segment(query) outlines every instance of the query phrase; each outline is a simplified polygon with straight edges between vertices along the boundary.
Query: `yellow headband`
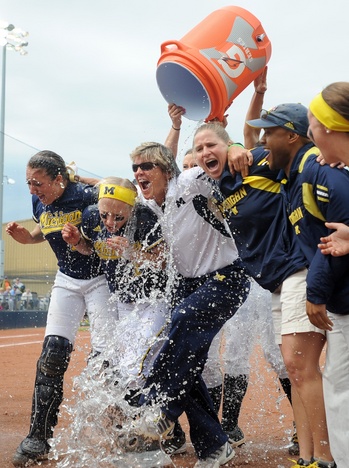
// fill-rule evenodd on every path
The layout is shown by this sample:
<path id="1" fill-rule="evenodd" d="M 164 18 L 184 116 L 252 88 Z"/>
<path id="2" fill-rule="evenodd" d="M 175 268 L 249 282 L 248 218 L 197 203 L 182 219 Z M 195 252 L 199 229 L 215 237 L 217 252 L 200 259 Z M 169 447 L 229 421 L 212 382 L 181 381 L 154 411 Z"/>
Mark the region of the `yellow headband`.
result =
<path id="1" fill-rule="evenodd" d="M 104 198 L 110 198 L 122 201 L 132 206 L 135 204 L 135 198 L 137 197 L 137 193 L 132 190 L 118 185 L 110 184 L 101 184 L 99 190 L 99 199 Z"/>
<path id="2" fill-rule="evenodd" d="M 343 117 L 336 111 L 329 106 L 325 101 L 320 93 L 310 102 L 309 108 L 313 115 L 327 128 L 334 131 L 341 132 L 349 132 L 349 121 Z"/>

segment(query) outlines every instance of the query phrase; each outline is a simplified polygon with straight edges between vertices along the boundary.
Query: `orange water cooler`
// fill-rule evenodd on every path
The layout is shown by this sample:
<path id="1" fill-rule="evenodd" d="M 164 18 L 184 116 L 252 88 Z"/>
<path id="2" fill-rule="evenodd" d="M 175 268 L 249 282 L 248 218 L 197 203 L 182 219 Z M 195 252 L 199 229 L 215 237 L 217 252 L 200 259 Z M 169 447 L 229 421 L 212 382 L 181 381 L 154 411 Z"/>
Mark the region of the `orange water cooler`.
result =
<path id="1" fill-rule="evenodd" d="M 226 110 L 237 96 L 260 74 L 270 59 L 271 53 L 271 43 L 259 20 L 247 10 L 234 6 L 227 6 L 213 12 L 183 37 L 180 41 L 174 40 L 164 42 L 161 46 L 161 56 L 157 65 L 156 78 L 159 89 L 165 100 L 169 103 L 174 103 L 185 108 L 185 117 L 193 121 L 218 119 L 222 120 Z"/>

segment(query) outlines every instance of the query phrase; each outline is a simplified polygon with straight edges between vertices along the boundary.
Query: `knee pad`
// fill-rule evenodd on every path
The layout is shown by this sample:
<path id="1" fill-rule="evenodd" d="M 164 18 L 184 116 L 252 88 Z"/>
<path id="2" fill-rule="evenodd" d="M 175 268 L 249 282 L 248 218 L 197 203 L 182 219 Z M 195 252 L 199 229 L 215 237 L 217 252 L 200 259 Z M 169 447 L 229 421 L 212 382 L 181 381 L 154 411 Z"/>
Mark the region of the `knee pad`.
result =
<path id="1" fill-rule="evenodd" d="M 48 377 L 53 377 L 63 375 L 67 369 L 70 361 L 70 358 L 73 347 L 72 343 L 66 338 L 58 336 L 50 335 L 45 338 L 41 355 L 38 362 L 38 371 Z"/>

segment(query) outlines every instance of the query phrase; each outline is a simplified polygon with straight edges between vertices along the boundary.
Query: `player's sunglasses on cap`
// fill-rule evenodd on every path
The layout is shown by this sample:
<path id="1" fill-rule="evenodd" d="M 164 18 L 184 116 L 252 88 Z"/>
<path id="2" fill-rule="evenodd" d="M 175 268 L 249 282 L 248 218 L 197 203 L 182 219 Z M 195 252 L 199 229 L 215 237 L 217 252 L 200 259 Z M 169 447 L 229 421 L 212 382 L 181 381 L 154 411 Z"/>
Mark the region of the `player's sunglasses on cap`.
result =
<path id="1" fill-rule="evenodd" d="M 264 128 L 281 127 L 298 134 L 306 137 L 309 125 L 307 115 L 307 108 L 301 104 L 295 103 L 291 103 L 289 104 L 281 104 L 269 110 L 262 109 L 260 115 L 260 119 L 250 120 L 246 122 L 249 126 L 256 128 Z"/>
<path id="2" fill-rule="evenodd" d="M 152 162 L 142 162 L 144 163 L 136 164 L 132 164 L 132 169 L 134 173 L 137 172 L 138 168 L 139 168 L 143 171 L 149 171 L 155 168 L 159 164 Z"/>
<path id="3" fill-rule="evenodd" d="M 286 123 L 290 123 L 293 124 L 293 122 L 290 122 L 289 119 L 287 119 L 278 115 L 273 113 L 273 112 L 268 110 L 262 109 L 260 113 L 260 118 L 266 120 L 274 119 L 278 121 L 281 120 Z"/>

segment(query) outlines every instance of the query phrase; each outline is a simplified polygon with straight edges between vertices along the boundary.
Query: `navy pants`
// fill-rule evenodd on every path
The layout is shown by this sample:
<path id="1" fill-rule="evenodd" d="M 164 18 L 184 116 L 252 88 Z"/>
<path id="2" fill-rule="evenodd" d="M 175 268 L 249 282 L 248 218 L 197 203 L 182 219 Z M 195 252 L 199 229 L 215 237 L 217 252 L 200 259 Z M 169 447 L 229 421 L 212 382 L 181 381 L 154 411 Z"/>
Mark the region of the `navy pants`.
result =
<path id="1" fill-rule="evenodd" d="M 223 445 L 228 439 L 222 428 L 215 412 L 205 384 L 201 376 L 213 338 L 219 331 L 227 320 L 231 318 L 246 299 L 251 285 L 239 259 L 230 266 L 198 278 L 184 278 L 177 291 L 182 297 L 173 311 L 168 340 L 163 346 L 154 364 L 152 371 L 147 380 L 145 387 L 151 387 L 146 399 L 149 403 L 152 399 L 165 398 L 162 409 L 169 419 L 174 421 L 185 411 L 189 422 L 191 440 L 199 458 L 205 458 Z"/>

